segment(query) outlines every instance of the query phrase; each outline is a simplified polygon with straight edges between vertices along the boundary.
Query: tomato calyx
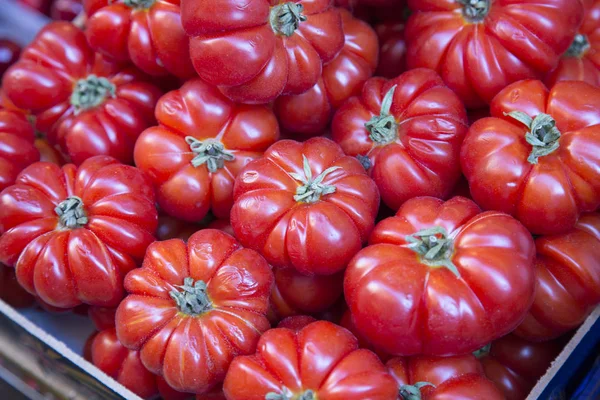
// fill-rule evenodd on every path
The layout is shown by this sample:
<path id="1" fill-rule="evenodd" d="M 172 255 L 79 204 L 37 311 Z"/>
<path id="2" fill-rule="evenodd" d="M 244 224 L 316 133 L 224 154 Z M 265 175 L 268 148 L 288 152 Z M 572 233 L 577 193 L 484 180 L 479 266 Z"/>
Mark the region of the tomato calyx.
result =
<path id="1" fill-rule="evenodd" d="M 369 138 L 378 145 L 384 146 L 397 140 L 398 136 L 398 125 L 393 115 L 390 114 L 390 111 L 393 98 L 397 85 L 394 85 L 385 95 L 381 106 L 380 115 L 372 117 L 369 121 L 365 123 L 365 127 L 369 133 Z"/>
<path id="2" fill-rule="evenodd" d="M 491 0 L 456 0 L 458 3 L 463 5 L 463 9 L 462 11 L 464 16 L 469 22 L 476 23 L 482 22 L 489 13 L 491 5 Z"/>
<path id="3" fill-rule="evenodd" d="M 422 398 L 421 392 L 421 388 L 428 386 L 436 387 L 431 382 L 417 382 L 413 385 L 402 385 L 399 390 L 399 395 L 401 400 L 421 400 Z"/>
<path id="4" fill-rule="evenodd" d="M 491 348 L 491 344 L 488 344 L 483 347 L 473 352 L 473 354 L 476 358 L 480 359 L 486 356 L 490 353 Z"/>
<path id="5" fill-rule="evenodd" d="M 290 177 L 304 184 L 296 188 L 296 193 L 293 199 L 298 202 L 311 203 L 319 201 L 321 197 L 335 192 L 337 188 L 333 185 L 327 185 L 322 183 L 325 177 L 332 172 L 341 168 L 340 166 L 331 167 L 325 170 L 313 179 L 308 159 L 303 154 L 303 162 L 304 176 L 296 173 L 289 173 Z"/>
<path id="6" fill-rule="evenodd" d="M 84 209 L 84 205 L 82 199 L 76 196 L 70 196 L 55 207 L 55 212 L 59 218 L 59 225 L 64 229 L 75 229 L 83 227 L 88 223 L 88 219 Z"/>
<path id="7" fill-rule="evenodd" d="M 297 397 L 294 397 L 294 394 L 287 388 L 283 386 L 281 394 L 273 392 L 266 393 L 265 400 L 315 400 L 315 393 L 311 390 L 307 390 L 305 391 Z"/>
<path id="8" fill-rule="evenodd" d="M 116 86 L 106 78 L 97 76 L 92 74 L 85 78 L 78 80 L 72 93 L 70 99 L 70 103 L 75 109 L 76 114 L 96 107 L 100 105 L 105 101 L 107 97 L 116 97 Z"/>
<path id="9" fill-rule="evenodd" d="M 303 5 L 292 2 L 288 2 L 272 7 L 271 9 L 269 18 L 271 26 L 274 32 L 288 37 L 292 35 L 299 27 L 301 22 L 308 20 L 306 16 L 302 14 L 304 7 Z"/>
<path id="10" fill-rule="evenodd" d="M 540 157 L 546 156 L 552 153 L 559 148 L 559 141 L 561 134 L 556 126 L 556 122 L 550 115 L 542 113 L 538 115 L 533 119 L 528 115 L 519 111 L 515 111 L 504 114 L 513 118 L 525 125 L 530 130 L 525 136 L 526 141 L 532 146 L 532 150 L 528 158 L 528 162 L 532 164 L 537 164 Z"/>
<path id="11" fill-rule="evenodd" d="M 574 57 L 578 58 L 583 56 L 590 47 L 590 44 L 586 35 L 578 33 L 575 37 L 568 50 L 563 54 L 567 57 Z"/>
<path id="12" fill-rule="evenodd" d="M 443 227 L 437 226 L 430 228 L 424 229 L 413 234 L 406 236 L 405 240 L 409 243 L 408 247 L 419 255 L 422 263 L 434 268 L 444 267 L 451 271 L 457 278 L 460 278 L 460 274 L 456 266 L 452 263 L 451 259 L 453 252 L 453 240 L 449 238 L 446 230 Z"/>
<path id="13" fill-rule="evenodd" d="M 226 161 L 231 161 L 235 160 L 234 154 L 227 150 L 222 143 L 217 140 L 209 139 L 202 141 L 188 135 L 185 139 L 186 143 L 190 146 L 191 151 L 196 155 L 191 161 L 191 163 L 195 168 L 206 163 L 209 172 L 214 173 L 219 169 L 224 167 Z"/>
<path id="14" fill-rule="evenodd" d="M 201 280 L 194 281 L 191 277 L 184 278 L 184 284 L 176 287 L 182 290 L 173 289 L 169 294 L 172 299 L 176 302 L 179 311 L 189 316 L 195 317 L 203 314 L 209 311 L 213 308 L 207 293 L 207 284 Z"/>
<path id="15" fill-rule="evenodd" d="M 124 0 L 124 4 L 129 7 L 135 9 L 150 9 L 155 2 L 155 0 Z"/>

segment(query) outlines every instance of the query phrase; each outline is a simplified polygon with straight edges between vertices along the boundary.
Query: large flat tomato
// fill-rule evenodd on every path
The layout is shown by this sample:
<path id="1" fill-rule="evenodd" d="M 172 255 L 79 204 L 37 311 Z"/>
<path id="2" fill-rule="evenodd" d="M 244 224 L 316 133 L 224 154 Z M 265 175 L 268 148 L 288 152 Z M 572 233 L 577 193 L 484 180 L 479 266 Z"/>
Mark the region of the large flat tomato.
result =
<path id="1" fill-rule="evenodd" d="M 535 343 L 529 342 L 514 335 L 510 334 L 493 342 L 476 353 L 482 364 L 487 377 L 495 383 L 498 388 L 502 390 L 507 400 L 522 400 L 526 398 L 539 379 L 545 374 L 552 362 L 561 351 L 564 340 L 558 340 L 541 343 Z"/>
<path id="2" fill-rule="evenodd" d="M 477 108 L 489 103 L 497 93 L 507 85 L 522 79 L 539 78 L 557 65 L 559 58 L 570 45 L 583 18 L 583 7 L 580 1 L 564 0 L 408 0 L 409 7 L 414 11 L 407 24 L 405 33 L 408 47 L 407 60 L 408 68 L 425 67 L 438 71 L 448 86 L 456 92 L 469 108 Z"/>
<path id="3" fill-rule="evenodd" d="M 396 400 L 398 394 L 396 384 L 376 355 L 367 350 L 359 349 L 356 338 L 347 330 L 329 322 L 319 321 L 308 325 L 298 331 L 282 328 L 271 329 L 261 337 L 255 355 L 236 358 L 231 365 L 224 382 L 224 392 L 228 400 L 285 400 L 289 399 L 308 400 L 314 399 L 325 400 Z"/>
<path id="4" fill-rule="evenodd" d="M 47 134 L 50 141 L 59 144 L 75 164 L 80 164 L 86 159 L 95 155 L 109 155 L 125 163 L 133 162 L 133 148 L 138 135 L 153 122 L 154 107 L 160 95 L 160 90 L 152 84 L 142 81 L 145 77 L 137 70 L 120 66 L 114 62 L 108 61 L 92 51 L 86 41 L 85 34 L 69 22 L 54 22 L 45 26 L 30 45 L 24 49 L 21 59 L 8 70 L 4 76 L 2 86 L 4 94 L 16 107 L 32 113 L 36 118 L 36 129 Z"/>
<path id="5" fill-rule="evenodd" d="M 189 40 L 185 33 L 181 24 L 180 7 L 180 0 L 85 0 L 84 4 L 87 18 L 85 31 L 90 47 L 103 55 L 122 61 L 131 61 L 141 70 L 148 74 L 156 76 L 172 74 L 182 79 L 186 79 L 195 75 L 189 52 Z"/>
<path id="6" fill-rule="evenodd" d="M 269 107 L 256 105 L 237 105 L 226 98 L 214 87 L 197 79 L 188 82 L 179 89 L 168 93 L 161 98 L 156 107 L 156 116 L 160 124 L 143 132 L 136 143 L 134 155 L 136 165 L 151 178 L 156 188 L 158 203 L 163 210 L 170 215 L 183 220 L 197 222 L 203 219 L 210 209 L 217 218 L 227 219 L 233 203 L 233 186 L 237 175 L 247 163 L 261 156 L 263 152 L 279 138 L 278 122 Z"/>
<path id="7" fill-rule="evenodd" d="M 375 183 L 367 176 L 363 167 L 355 158 L 345 156 L 341 148 L 330 140 L 318 136 L 303 143 L 287 140 L 278 141 L 265 152 L 264 157 L 249 164 L 239 175 L 236 182 L 234 195 L 235 201 L 231 214 L 231 224 L 238 239 L 244 246 L 258 250 L 274 267 L 292 267 L 305 274 L 331 275 L 344 269 L 349 261 L 360 249 L 373 228 L 379 205 L 379 195 Z"/>
<path id="8" fill-rule="evenodd" d="M 495 212 L 481 212 L 475 203 L 465 198 L 456 197 L 446 202 L 428 196 L 410 200 L 401 207 L 396 215 L 381 222 L 375 227 L 370 239 L 371 245 L 359 252 L 346 269 L 344 287 L 345 297 L 357 328 L 364 337 L 380 349 L 392 355 L 444 355 L 463 354 L 480 348 L 491 341 L 508 333 L 522 321 L 533 300 L 535 281 L 533 262 L 535 249 L 532 237 L 518 221 L 508 215 Z"/>
<path id="9" fill-rule="evenodd" d="M 219 86 L 223 93 L 234 100 L 249 103 L 267 103 L 274 100 L 281 94 L 299 94 L 308 90 L 316 84 L 322 72 L 322 65 L 332 60 L 342 48 L 344 39 L 339 11 L 332 6 L 333 0 L 255 0 L 250 2 L 237 0 L 182 0 L 182 23 L 187 34 L 191 36 L 190 45 L 192 61 L 200 77 L 209 83 Z"/>
<path id="10" fill-rule="evenodd" d="M 379 189 L 383 200 L 392 210 L 397 210 L 405 201 L 417 196 L 446 197 L 460 177 L 460 147 L 468 128 L 464 105 L 433 70 L 417 69 L 405 73 L 394 79 L 372 78 L 366 82 L 360 96 L 351 98 L 337 111 L 332 123 L 332 138 L 341 145 L 346 154 L 359 157 L 368 169 Z"/>
<path id="11" fill-rule="evenodd" d="M 377 24 L 375 28 L 379 41 L 380 48 L 379 53 L 379 63 L 375 74 L 392 80 L 406 70 L 406 46 L 404 33 L 405 25 L 404 21 L 389 21 Z"/>
<path id="12" fill-rule="evenodd" d="M 232 360 L 237 356 L 254 352 L 260 335 L 270 327 L 266 316 L 273 275 L 267 262 L 255 251 L 243 248 L 230 236 L 220 231 L 208 229 L 198 232 L 189 238 L 187 245 L 180 239 L 156 242 L 149 246 L 142 268 L 130 272 L 125 280 L 125 286 L 129 294 L 118 307 L 116 318 L 117 335 L 122 344 L 134 350 L 139 350 L 143 364 L 152 372 L 163 376 L 169 385 L 179 391 L 205 394 L 222 382 Z"/>
<path id="13" fill-rule="evenodd" d="M 550 73 L 546 79 L 546 84 L 550 87 L 559 81 L 577 80 L 586 82 L 596 86 L 600 86 L 600 0 L 583 0 L 586 7 L 586 11 L 583 23 L 570 47 L 560 60 L 558 66 Z"/>
<path id="14" fill-rule="evenodd" d="M 461 399 L 504 400 L 503 394 L 491 381 L 486 378 L 481 364 L 474 355 L 468 355 L 445 357 L 430 357 L 420 356 L 408 358 L 395 358 L 387 362 L 386 366 L 399 385 L 399 400 L 456 400 Z"/>
<path id="15" fill-rule="evenodd" d="M 516 216 L 533 234 L 553 234 L 565 232 L 572 228 L 582 212 L 593 211 L 600 206 L 600 152 L 595 151 L 600 145 L 600 89 L 583 82 L 559 82 L 549 91 L 541 81 L 526 80 L 510 85 L 499 93 L 491 104 L 491 118 L 480 119 L 472 125 L 461 150 L 461 161 L 464 174 L 469 183 L 473 199 L 485 209 L 497 210 Z"/>
<path id="16" fill-rule="evenodd" d="M 137 168 L 120 164 L 117 160 L 104 156 L 97 156 L 87 160 L 78 168 L 71 164 L 60 167 L 52 163 L 38 162 L 26 168 L 18 177 L 15 184 L 0 192 L 0 262 L 16 267 L 17 278 L 24 288 L 50 305 L 59 308 L 71 308 L 83 303 L 101 306 L 116 306 L 123 297 L 123 280 L 126 273 L 137 266 L 142 259 L 148 245 L 153 241 L 157 223 L 157 215 L 152 187 Z"/>
<path id="17" fill-rule="evenodd" d="M 0 191 L 13 184 L 21 171 L 27 166 L 35 162 L 40 160 L 40 153 L 34 145 L 35 137 L 35 132 L 33 127 L 25 115 L 16 111 L 0 110 Z"/>
<path id="18" fill-rule="evenodd" d="M 539 237 L 536 241 L 537 255 L 536 261 L 537 287 L 535 298 L 531 309 L 524 321 L 516 330 L 516 334 L 531 340 L 546 340 L 557 337 L 581 324 L 596 305 L 600 304 L 600 214 L 593 213 L 582 216 L 575 227 L 565 234 Z"/>
<path id="19" fill-rule="evenodd" d="M 334 60 L 323 67 L 323 72 L 316 85 L 303 94 L 282 96 L 275 101 L 275 110 L 283 129 L 289 132 L 306 136 L 313 136 L 323 133 L 329 124 L 334 111 L 348 98 L 359 93 L 365 81 L 372 76 L 377 65 L 378 53 L 378 43 L 376 34 L 368 24 L 360 20 L 353 18 L 348 10 L 340 10 L 345 39 L 344 47 Z"/>

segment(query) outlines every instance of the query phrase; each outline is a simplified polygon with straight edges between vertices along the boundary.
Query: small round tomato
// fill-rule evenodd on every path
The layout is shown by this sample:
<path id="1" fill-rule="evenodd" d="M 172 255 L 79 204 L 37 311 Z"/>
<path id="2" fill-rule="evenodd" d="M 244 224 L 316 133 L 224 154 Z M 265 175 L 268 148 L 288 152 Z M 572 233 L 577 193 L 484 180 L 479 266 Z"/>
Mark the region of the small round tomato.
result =
<path id="1" fill-rule="evenodd" d="M 395 358 L 387 362 L 386 366 L 397 382 L 399 389 L 399 400 L 435 400 L 468 399 L 505 400 L 503 394 L 491 381 L 486 378 L 481 364 L 474 355 L 468 355 L 445 357 L 434 357 L 418 356 L 405 359 Z"/>
<path id="2" fill-rule="evenodd" d="M 497 387 L 502 390 L 507 400 L 520 400 L 525 399 L 538 381 L 543 376 L 562 349 L 563 339 L 541 343 L 535 343 L 529 342 L 514 335 L 510 334 L 493 342 L 476 353 L 482 364 L 487 378 L 494 382 Z"/>
<path id="3" fill-rule="evenodd" d="M 256 355 L 239 357 L 233 361 L 225 379 L 224 386 L 225 397 L 229 400 L 285 400 L 289 399 L 308 400 L 312 399 L 327 400 L 331 399 L 358 400 L 396 400 L 398 392 L 395 382 L 376 355 L 367 350 L 359 349 L 356 338 L 347 330 L 329 322 L 319 321 L 310 324 L 298 331 L 282 328 L 278 328 L 267 331 L 259 340 Z"/>
<path id="4" fill-rule="evenodd" d="M 379 63 L 375 75 L 391 79 L 396 77 L 406 70 L 406 46 L 404 34 L 405 25 L 404 21 L 388 21 L 376 25 L 375 30 L 379 39 Z"/>
<path id="5" fill-rule="evenodd" d="M 472 125 L 462 147 L 461 158 L 463 172 L 469 183 L 473 199 L 485 209 L 501 211 L 515 216 L 534 234 L 556 234 L 565 232 L 573 227 L 581 213 L 596 210 L 600 205 L 600 154 L 591 149 L 600 148 L 600 89 L 583 82 L 560 82 L 548 90 L 541 81 L 525 80 L 508 86 L 497 95 L 491 105 L 490 113 L 492 117 L 479 120 Z"/>
<path id="6" fill-rule="evenodd" d="M 298 95 L 281 96 L 276 100 L 274 107 L 282 128 L 291 133 L 304 136 L 314 136 L 322 133 L 328 126 L 335 110 L 348 98 L 359 93 L 365 81 L 372 76 L 374 71 L 377 66 L 378 48 L 377 36 L 371 27 L 363 21 L 353 18 L 349 11 L 340 10 L 345 38 L 345 43 L 343 48 L 336 58 L 323 67 L 323 72 L 316 85 L 306 92 Z"/>
<path id="7" fill-rule="evenodd" d="M 134 155 L 136 165 L 150 177 L 156 189 L 158 203 L 163 211 L 172 216 L 187 221 L 200 222 L 210 209 L 217 218 L 227 219 L 233 204 L 233 188 L 236 176 L 247 163 L 261 156 L 263 152 L 279 138 L 278 123 L 271 109 L 265 106 L 236 104 L 224 97 L 215 87 L 196 79 L 187 82 L 180 89 L 168 93 L 161 98 L 156 107 L 156 116 L 160 124 L 143 132 L 136 143 Z"/>
<path id="8" fill-rule="evenodd" d="M 44 27 L 29 46 L 25 48 L 19 61 L 6 72 L 2 86 L 4 94 L 17 108 L 30 112 L 35 118 L 37 130 L 46 134 L 51 144 L 59 144 L 75 164 L 80 164 L 86 159 L 95 155 L 109 155 L 129 165 L 133 160 L 133 148 L 138 135 L 154 121 L 154 107 L 160 95 L 160 89 L 142 80 L 147 79 L 138 71 L 129 67 L 125 68 L 94 53 L 88 46 L 84 33 L 69 22 L 53 22 Z"/>
<path id="9" fill-rule="evenodd" d="M 482 212 L 473 201 L 458 196 L 446 202 L 430 197 L 420 197 L 408 201 L 401 207 L 396 215 L 381 222 L 375 228 L 370 239 L 371 245 L 359 252 L 350 263 L 346 271 L 344 285 L 345 297 L 357 328 L 364 337 L 380 349 L 392 355 L 404 356 L 420 354 L 436 356 L 462 354 L 475 350 L 513 330 L 523 319 L 533 300 L 535 281 L 533 263 L 535 248 L 531 235 L 518 221 L 508 215 L 495 212 Z"/>
<path id="10" fill-rule="evenodd" d="M 20 55 L 21 49 L 17 44 L 10 40 L 6 39 L 0 39 L 0 81 L 4 74 L 9 67 L 17 61 Z"/>
<path id="11" fill-rule="evenodd" d="M 149 246 L 142 268 L 131 271 L 125 279 L 125 286 L 129 294 L 119 305 L 116 316 L 116 327 L 119 340 L 130 349 L 139 350 L 143 364 L 152 372 L 163 376 L 168 384 L 178 391 L 203 394 L 209 392 L 221 383 L 232 360 L 237 356 L 254 352 L 259 338 L 270 326 L 266 316 L 273 275 L 267 262 L 255 251 L 243 248 L 230 236 L 218 230 L 205 229 L 191 236 L 186 245 L 182 240 L 176 239 L 154 243 Z"/>
<path id="12" fill-rule="evenodd" d="M 261 159 L 251 162 L 240 173 L 236 181 L 234 192 L 235 203 L 231 213 L 231 224 L 238 239 L 245 246 L 257 250 L 275 267 L 292 267 L 304 274 L 332 275 L 342 270 L 366 241 L 373 227 L 379 204 L 379 196 L 376 185 L 367 175 L 363 167 L 355 158 L 345 156 L 341 148 L 330 140 L 316 136 L 303 143 L 290 140 L 282 140 L 270 147 Z"/>
<path id="13" fill-rule="evenodd" d="M 92 49 L 104 55 L 120 61 L 132 61 L 134 65 L 147 74 L 157 76 L 172 74 L 182 79 L 187 79 L 196 75 L 191 62 L 189 50 L 189 40 L 185 33 L 181 24 L 180 5 L 180 0 L 85 0 L 84 5 L 88 19 L 86 23 L 86 36 Z"/>
<path id="14" fill-rule="evenodd" d="M 408 0 L 408 5 L 413 11 L 407 23 L 405 34 L 407 41 L 407 67 L 411 69 L 419 67 L 429 68 L 438 71 L 448 86 L 464 101 L 467 108 L 476 108 L 489 104 L 497 93 L 509 84 L 523 79 L 540 78 L 557 65 L 560 56 L 567 50 L 582 20 L 584 12 L 581 1 L 565 0 L 542 0 L 538 1 L 524 0 L 499 1 L 493 0 Z"/>
<path id="15" fill-rule="evenodd" d="M 50 11 L 50 16 L 53 20 L 68 21 L 72 21 L 79 15 L 84 11 L 83 8 L 82 0 L 53 0 Z"/>
<path id="16" fill-rule="evenodd" d="M 273 101 L 281 94 L 299 94 L 307 91 L 316 84 L 322 72 L 322 65 L 332 60 L 342 49 L 344 41 L 340 12 L 333 5 L 333 0 L 255 0 L 250 3 L 237 0 L 182 0 L 182 23 L 187 34 L 191 36 L 190 49 L 193 65 L 202 79 L 219 87 L 223 93 L 233 100 L 248 103 L 267 103 Z"/>
<path id="17" fill-rule="evenodd" d="M 556 82 L 574 80 L 583 81 L 596 86 L 600 86 L 600 0 L 583 0 L 586 7 L 585 17 L 582 24 L 571 45 L 559 62 L 558 66 L 554 70 L 550 72 L 546 79 L 546 83 L 549 87 L 553 86 Z"/>
<path id="18" fill-rule="evenodd" d="M 34 163 L 21 172 L 14 185 L 0 192 L 0 262 L 16 267 L 18 282 L 28 291 L 50 305 L 59 308 L 71 308 L 83 303 L 107 307 L 118 305 L 124 294 L 123 279 L 126 273 L 137 266 L 142 259 L 147 247 L 154 239 L 157 222 L 154 194 L 151 186 L 137 168 L 120 164 L 117 160 L 104 156 L 97 156 L 87 160 L 78 168 L 71 164 L 60 167 L 55 164 L 43 162 Z"/>
<path id="19" fill-rule="evenodd" d="M 582 216 L 573 229 L 564 234 L 539 237 L 536 241 L 537 254 L 536 261 L 537 288 L 533 304 L 523 323 L 515 330 L 516 334 L 530 340 L 541 341 L 557 337 L 581 324 L 589 314 L 600 302 L 600 213 L 590 213 Z"/>
<path id="20" fill-rule="evenodd" d="M 26 308 L 35 304 L 35 298 L 24 289 L 20 285 L 17 280 L 14 269 L 6 266 L 0 263 L 0 298 L 9 305 L 14 308 Z"/>
<path id="21" fill-rule="evenodd" d="M 332 124 L 332 138 L 342 147 L 346 154 L 358 157 L 367 169 L 378 186 L 384 203 L 396 211 L 406 200 L 418 196 L 446 197 L 460 176 L 460 147 L 468 128 L 466 114 L 463 104 L 434 71 L 422 69 L 415 69 L 407 72 L 394 79 L 372 78 L 366 82 L 360 96 L 351 98 L 336 112 Z"/>
<path id="22" fill-rule="evenodd" d="M 35 133 L 33 127 L 24 114 L 16 111 L 0 110 L 0 191 L 13 184 L 21 171 L 27 166 L 35 162 L 40 160 L 40 153 L 34 145 L 35 137 Z"/>

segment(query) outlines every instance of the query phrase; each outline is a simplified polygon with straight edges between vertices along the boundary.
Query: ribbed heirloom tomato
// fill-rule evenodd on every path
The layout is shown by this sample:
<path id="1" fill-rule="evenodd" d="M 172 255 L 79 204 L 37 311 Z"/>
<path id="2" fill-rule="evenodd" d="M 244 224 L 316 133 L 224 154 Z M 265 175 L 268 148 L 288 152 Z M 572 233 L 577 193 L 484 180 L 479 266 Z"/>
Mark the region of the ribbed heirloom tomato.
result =
<path id="1" fill-rule="evenodd" d="M 538 341 L 551 339 L 577 327 L 600 302 L 600 213 L 590 213 L 582 216 L 573 229 L 564 234 L 539 237 L 536 241 L 537 255 L 535 264 L 537 275 L 537 289 L 533 304 L 523 323 L 516 329 L 515 333 L 525 338 Z"/>
<path id="2" fill-rule="evenodd" d="M 318 399 L 323 400 L 396 400 L 398 392 L 395 382 L 376 355 L 367 350 L 359 349 L 356 338 L 347 330 L 329 322 L 319 321 L 308 325 L 298 331 L 282 328 L 278 328 L 267 331 L 261 338 L 255 355 L 239 357 L 233 361 L 225 379 L 224 386 L 225 397 L 229 400 L 285 400 L 289 399 L 306 400 Z"/>
<path id="3" fill-rule="evenodd" d="M 87 160 L 78 168 L 71 164 L 60 167 L 52 163 L 39 162 L 27 167 L 18 177 L 15 184 L 0 192 L 0 262 L 16 267 L 18 282 L 28 291 L 50 305 L 59 308 L 71 308 L 83 303 L 107 307 L 118 305 L 124 294 L 123 279 L 126 273 L 135 268 L 142 259 L 148 245 L 153 241 L 157 223 L 157 215 L 152 187 L 137 168 L 120 164 L 117 160 L 104 156 L 97 156 Z"/>
<path id="4" fill-rule="evenodd" d="M 163 376 L 168 384 L 176 390 L 193 393 L 205 393 L 218 386 L 223 379 L 231 361 L 237 356 L 254 352 L 259 338 L 270 326 L 266 316 L 273 275 L 267 262 L 255 251 L 242 248 L 232 237 L 220 231 L 207 229 L 190 236 L 187 245 L 180 239 L 156 242 L 149 246 L 142 268 L 130 272 L 125 280 L 125 286 L 129 294 L 121 303 L 116 313 L 116 327 L 119 340 L 128 348 L 140 351 L 142 363 L 152 372 Z"/>
<path id="5" fill-rule="evenodd" d="M 337 111 L 332 123 L 332 137 L 343 149 L 346 154 L 359 157 L 376 183 L 386 205 L 396 211 L 404 201 L 417 196 L 447 197 L 460 176 L 460 147 L 468 128 L 466 114 L 463 104 L 434 71 L 423 69 L 416 69 L 405 73 L 394 79 L 372 78 L 365 83 L 360 96 L 351 98 Z"/>
<path id="6" fill-rule="evenodd" d="M 410 200 L 403 205 L 395 216 L 382 221 L 375 228 L 370 239 L 371 245 L 359 252 L 349 264 L 345 275 L 344 290 L 346 299 L 358 332 L 380 349 L 392 355 L 446 355 L 461 354 L 475 350 L 513 330 L 523 319 L 533 300 L 535 283 L 533 265 L 535 249 L 531 235 L 518 221 L 508 215 L 495 212 L 481 212 L 475 203 L 465 198 L 456 197 L 446 202 L 430 197 L 421 197 Z"/>
<path id="7" fill-rule="evenodd" d="M 518 80 L 541 77 L 557 65 L 559 58 L 571 43 L 583 17 L 583 7 L 580 1 L 563 0 L 409 0 L 408 5 L 413 11 L 405 30 L 408 48 L 407 57 L 408 68 L 425 67 L 438 71 L 448 86 L 458 94 L 468 108 L 476 108 L 489 104 L 494 96 L 504 87 Z"/>
<path id="8" fill-rule="evenodd" d="M 600 146 L 600 89 L 583 82 L 560 82 L 548 90 L 541 81 L 526 80 L 512 84 L 501 91 L 492 102 L 490 111 L 492 118 L 486 118 L 476 121 L 471 127 L 461 150 L 461 161 L 464 174 L 468 181 L 473 199 L 485 209 L 498 210 L 515 216 L 534 234 L 556 234 L 565 232 L 572 228 L 582 212 L 594 211 L 600 204 L 600 154 L 597 150 Z"/>
<path id="9" fill-rule="evenodd" d="M 316 85 L 306 92 L 299 95 L 282 96 L 277 99 L 274 106 L 283 129 L 291 133 L 312 136 L 320 134 L 325 130 L 330 122 L 334 111 L 349 97 L 357 94 L 366 80 L 372 76 L 374 71 L 377 66 L 378 48 L 377 36 L 371 27 L 363 21 L 353 18 L 349 11 L 341 9 L 342 21 L 345 38 L 345 43 L 342 50 L 335 59 L 323 67 L 323 72 Z"/>
<path id="10" fill-rule="evenodd" d="M 158 88 L 144 81 L 146 77 L 134 68 L 123 66 L 103 58 L 91 50 L 82 31 L 68 22 L 53 22 L 44 27 L 29 46 L 24 49 L 21 59 L 6 72 L 2 84 L 4 95 L 18 108 L 30 112 L 35 118 L 37 130 L 47 134 L 51 144 L 59 144 L 75 164 L 80 164 L 86 159 L 95 155 L 109 155 L 125 163 L 132 163 L 134 144 L 139 134 L 154 121 L 153 113 L 155 104 L 161 94 Z"/>
<path id="11" fill-rule="evenodd" d="M 182 0 L 182 23 L 187 34 L 191 36 L 190 49 L 193 65 L 202 79 L 217 86 L 231 99 L 248 103 L 267 103 L 274 100 L 281 94 L 299 94 L 308 90 L 316 84 L 322 72 L 322 65 L 332 60 L 342 48 L 344 39 L 339 11 L 333 7 L 333 0 Z"/>
<path id="12" fill-rule="evenodd" d="M 19 173 L 27 166 L 35 162 L 40 160 L 40 154 L 34 145 L 35 137 L 35 131 L 25 115 L 16 111 L 12 111 L 0 109 L 0 191 L 13 184 Z"/>
<path id="13" fill-rule="evenodd" d="M 262 158 L 247 165 L 237 178 L 234 193 L 235 202 L 231 214 L 231 224 L 238 239 L 243 245 L 257 250 L 275 267 L 292 267 L 304 274 L 331 275 L 344 269 L 351 258 L 358 252 L 373 228 L 379 205 L 379 196 L 376 185 L 366 174 L 365 170 L 355 158 L 345 156 L 341 148 L 330 140 L 318 136 L 303 143 L 290 140 L 279 141 L 268 149 Z"/>
<path id="14" fill-rule="evenodd" d="M 157 76 L 172 74 L 183 79 L 189 78 L 195 75 L 189 52 L 189 40 L 185 33 L 181 24 L 180 7 L 180 0 L 85 0 L 84 4 L 87 17 L 85 32 L 92 49 L 102 54 L 121 61 L 131 61 L 141 70 L 148 74 Z"/>
<path id="15" fill-rule="evenodd" d="M 236 104 L 224 97 L 215 87 L 196 79 L 187 82 L 179 89 L 168 93 L 161 98 L 156 107 L 156 115 L 159 125 L 143 132 L 136 143 L 134 156 L 136 165 L 151 178 L 156 188 L 158 203 L 163 210 L 170 215 L 183 220 L 197 222 L 203 219 L 209 210 L 218 218 L 227 219 L 233 203 L 233 188 L 236 176 L 247 163 L 261 156 L 263 152 L 279 138 L 278 123 L 272 111 L 266 106 Z"/>

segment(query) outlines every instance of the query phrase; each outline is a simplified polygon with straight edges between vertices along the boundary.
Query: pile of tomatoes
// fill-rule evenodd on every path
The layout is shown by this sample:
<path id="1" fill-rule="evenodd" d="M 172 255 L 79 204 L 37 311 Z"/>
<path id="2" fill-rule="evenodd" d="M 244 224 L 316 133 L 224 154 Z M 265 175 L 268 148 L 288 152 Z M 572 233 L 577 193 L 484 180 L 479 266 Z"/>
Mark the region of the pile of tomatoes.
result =
<path id="1" fill-rule="evenodd" d="M 143 398 L 254 400 L 307 400 L 524 399 L 568 339 L 600 300 L 600 0 L 84 0 L 78 23 L 53 22 L 44 27 L 3 75 L 0 106 L 0 296 L 18 308 L 36 303 L 53 313 L 75 310 L 89 314 L 99 332 L 89 339 L 85 354 L 95 365 Z"/>

